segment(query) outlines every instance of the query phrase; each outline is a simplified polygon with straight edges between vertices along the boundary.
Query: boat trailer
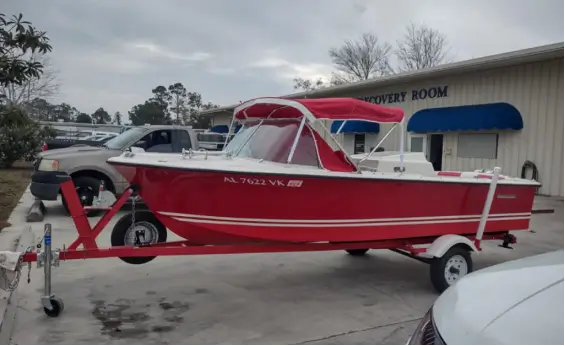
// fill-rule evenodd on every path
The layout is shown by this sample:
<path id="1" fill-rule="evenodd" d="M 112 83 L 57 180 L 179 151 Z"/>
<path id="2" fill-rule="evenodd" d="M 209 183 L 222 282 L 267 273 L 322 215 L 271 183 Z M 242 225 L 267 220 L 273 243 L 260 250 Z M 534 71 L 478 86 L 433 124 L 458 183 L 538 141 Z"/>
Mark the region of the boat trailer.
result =
<path id="1" fill-rule="evenodd" d="M 470 253 L 480 251 L 482 240 L 502 240 L 501 247 L 511 249 L 510 244 L 516 243 L 516 237 L 507 231 L 483 234 L 496 188 L 500 170 L 497 166 L 493 172 L 487 196 L 476 234 L 449 234 L 438 236 L 359 242 L 333 243 L 309 243 L 295 244 L 267 243 L 243 245 L 207 245 L 195 244 L 185 240 L 146 244 L 139 242 L 131 245 L 100 248 L 96 242 L 97 238 L 113 217 L 124 205 L 136 190 L 136 186 L 129 186 L 124 193 L 109 206 L 82 207 L 71 179 L 61 183 L 62 196 L 66 199 L 77 233 L 77 237 L 68 248 L 53 249 L 52 244 L 53 231 L 51 224 L 45 223 L 42 241 L 21 252 L 0 251 L 0 289 L 13 290 L 17 288 L 24 262 L 28 264 L 28 283 L 31 269 L 31 262 L 37 262 L 37 268 L 44 268 L 44 292 L 41 301 L 45 314 L 50 317 L 58 317 L 64 309 L 63 301 L 51 291 L 52 267 L 58 267 L 61 261 L 70 260 L 118 257 L 129 263 L 139 264 L 148 262 L 158 256 L 233 254 L 322 251 L 344 250 L 353 256 L 362 256 L 370 249 L 389 249 L 395 252 L 421 261 L 430 265 L 430 275 L 433 286 L 441 293 L 461 277 L 472 271 L 472 261 Z M 85 213 L 92 209 L 100 209 L 106 211 L 97 223 L 92 228 Z M 133 212 L 122 218 L 134 218 L 141 213 L 152 213 L 148 211 L 135 211 L 135 198 L 133 198 Z M 113 232 L 117 231 L 115 226 Z"/>

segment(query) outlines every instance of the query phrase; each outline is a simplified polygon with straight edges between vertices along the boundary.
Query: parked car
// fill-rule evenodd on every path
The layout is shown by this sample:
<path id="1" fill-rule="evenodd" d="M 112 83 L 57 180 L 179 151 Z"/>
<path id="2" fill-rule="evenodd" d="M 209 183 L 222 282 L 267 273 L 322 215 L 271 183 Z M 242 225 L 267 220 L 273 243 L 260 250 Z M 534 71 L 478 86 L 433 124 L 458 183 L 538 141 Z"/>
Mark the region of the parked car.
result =
<path id="1" fill-rule="evenodd" d="M 105 132 L 99 132 L 93 131 L 89 132 L 82 136 L 59 136 L 45 141 L 44 150 L 49 150 L 65 148 L 77 145 L 82 145 L 99 146 L 103 144 L 107 141 L 117 136 L 119 133 Z"/>
<path id="2" fill-rule="evenodd" d="M 129 150 L 133 147 L 139 147 L 148 152 L 179 153 L 184 149 L 191 148 L 197 150 L 199 146 L 196 134 L 192 128 L 184 126 L 158 125 L 148 125 L 131 128 L 103 144 L 99 146 L 76 146 L 60 149 L 49 150 L 42 152 L 35 164 L 35 170 L 32 175 L 30 190 L 34 196 L 42 200 L 57 200 L 60 190 L 60 183 L 71 177 L 75 185 L 79 198 L 84 206 L 90 206 L 98 194 L 101 181 L 103 181 L 105 188 L 117 196 L 124 192 L 129 183 L 113 167 L 105 162 L 108 158 L 120 155 L 124 151 Z M 98 211 L 89 211 L 89 216 L 96 215 Z M 64 197 L 61 202 L 68 209 Z"/>
<path id="3" fill-rule="evenodd" d="M 528 344 L 532 345 L 555 344 L 564 344 L 564 251 L 560 250 L 503 263 L 468 274 L 444 291 L 421 321 L 408 343 L 424 345 L 443 344 Z"/>

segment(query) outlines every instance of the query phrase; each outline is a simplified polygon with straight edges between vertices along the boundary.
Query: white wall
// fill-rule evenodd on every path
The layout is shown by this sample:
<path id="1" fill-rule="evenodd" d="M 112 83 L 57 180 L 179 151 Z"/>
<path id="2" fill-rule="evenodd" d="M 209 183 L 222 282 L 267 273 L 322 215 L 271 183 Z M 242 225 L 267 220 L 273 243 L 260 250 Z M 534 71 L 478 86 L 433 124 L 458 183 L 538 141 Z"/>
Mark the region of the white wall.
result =
<path id="1" fill-rule="evenodd" d="M 352 133 L 346 133 L 341 135 L 340 139 L 342 144 L 346 150 L 349 154 L 354 154 L 354 141 L 355 135 Z M 372 147 L 376 146 L 380 139 L 379 134 L 367 133 L 365 136 L 365 153 L 369 153 Z"/>
<path id="2" fill-rule="evenodd" d="M 501 131 L 499 137 L 497 159 L 493 160 L 461 158 L 457 158 L 457 133 L 444 133 L 444 149 L 451 149 L 451 155 L 443 155 L 443 170 L 469 170 L 479 168 L 500 166 L 505 174 L 519 177 L 524 161 L 530 160 L 536 164 L 540 175 L 539 179 L 543 185 L 539 192 L 543 194 L 563 196 L 564 181 L 563 158 L 564 139 L 563 135 L 564 121 L 564 87 L 563 58 L 541 62 L 514 66 L 476 73 L 432 80 L 413 84 L 405 84 L 385 89 L 379 89 L 360 95 L 341 95 L 352 97 L 380 95 L 397 92 L 408 92 L 404 101 L 385 105 L 404 109 L 408 118 L 418 110 L 430 108 L 503 102 L 507 102 L 517 108 L 521 114 L 524 122 L 524 128 L 519 131 Z M 411 90 L 448 85 L 447 97 L 421 100 L 411 100 L 410 96 Z M 394 131 L 382 145 L 388 150 L 397 150 L 399 141 L 398 132 Z M 381 123 L 380 140 L 391 126 Z"/>
<path id="3" fill-rule="evenodd" d="M 213 118 L 213 122 L 212 126 L 225 125 L 229 126 L 231 124 L 232 116 L 231 114 L 223 113 L 224 114 L 215 115 Z"/>

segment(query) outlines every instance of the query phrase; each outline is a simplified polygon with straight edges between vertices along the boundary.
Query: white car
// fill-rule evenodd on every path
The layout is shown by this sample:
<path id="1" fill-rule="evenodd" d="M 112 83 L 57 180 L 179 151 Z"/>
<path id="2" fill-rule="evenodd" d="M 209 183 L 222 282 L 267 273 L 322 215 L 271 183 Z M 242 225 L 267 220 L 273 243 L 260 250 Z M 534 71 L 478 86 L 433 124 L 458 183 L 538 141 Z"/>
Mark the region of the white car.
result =
<path id="1" fill-rule="evenodd" d="M 466 275 L 442 293 L 424 317 L 407 344 L 431 345 L 436 344 L 507 344 L 511 345 L 522 344 L 538 345 L 545 344 L 564 344 L 564 250 L 552 252 L 511 261 L 489 267 Z"/>

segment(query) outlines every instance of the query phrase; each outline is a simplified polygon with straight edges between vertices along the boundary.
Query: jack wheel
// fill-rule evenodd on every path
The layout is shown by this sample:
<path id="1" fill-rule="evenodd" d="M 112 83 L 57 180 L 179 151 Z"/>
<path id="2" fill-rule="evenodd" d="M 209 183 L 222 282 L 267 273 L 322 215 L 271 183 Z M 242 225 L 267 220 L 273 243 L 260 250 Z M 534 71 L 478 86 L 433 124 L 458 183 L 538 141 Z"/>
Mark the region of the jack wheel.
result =
<path id="1" fill-rule="evenodd" d="M 351 256 L 358 257 L 363 256 L 370 250 L 368 249 L 350 249 L 345 251 Z"/>
<path id="2" fill-rule="evenodd" d="M 63 312 L 64 308 L 64 305 L 63 300 L 57 297 L 51 297 L 49 300 L 52 308 L 50 310 L 46 307 L 44 307 L 44 313 L 49 317 L 53 318 L 57 317 Z"/>
<path id="3" fill-rule="evenodd" d="M 130 213 L 124 216 L 117 222 L 112 231 L 111 236 L 111 244 L 113 247 L 120 246 L 130 246 L 139 247 L 146 246 L 158 243 L 166 242 L 167 236 L 167 231 L 165 226 L 156 218 L 154 214 L 149 211 L 140 210 L 135 212 L 135 225 L 132 224 L 132 214 Z M 152 261 L 157 256 L 150 256 L 148 257 L 118 257 L 123 261 L 130 264 L 143 264 Z"/>
<path id="4" fill-rule="evenodd" d="M 464 276 L 472 271 L 472 258 L 469 250 L 461 246 L 455 245 L 448 250 L 442 257 L 433 259 L 430 264 L 430 275 L 431 281 L 435 289 L 440 293 L 444 291 Z"/>

